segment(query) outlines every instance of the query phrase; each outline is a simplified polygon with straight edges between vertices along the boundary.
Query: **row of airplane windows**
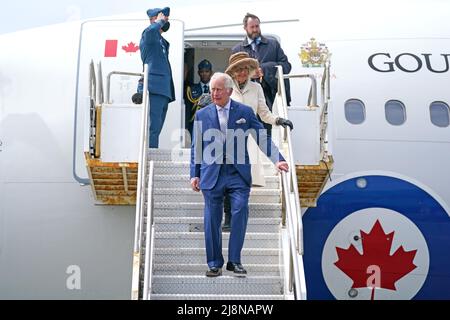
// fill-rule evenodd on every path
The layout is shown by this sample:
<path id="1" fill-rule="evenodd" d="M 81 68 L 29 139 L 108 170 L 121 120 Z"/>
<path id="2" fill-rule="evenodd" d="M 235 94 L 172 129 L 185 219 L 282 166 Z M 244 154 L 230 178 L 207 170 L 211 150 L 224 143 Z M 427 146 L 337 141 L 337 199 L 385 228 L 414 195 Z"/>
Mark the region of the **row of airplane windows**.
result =
<path id="1" fill-rule="evenodd" d="M 449 105 L 441 101 L 436 101 L 430 104 L 429 111 L 431 123 L 436 126 L 442 128 L 448 127 L 450 124 L 450 110 Z M 388 123 L 392 125 L 399 126 L 406 122 L 406 109 L 404 104 L 398 100 L 390 100 L 385 103 L 385 117 Z M 360 100 L 356 99 L 350 99 L 345 102 L 345 117 L 348 122 L 355 125 L 363 123 L 366 118 L 365 104 Z"/>

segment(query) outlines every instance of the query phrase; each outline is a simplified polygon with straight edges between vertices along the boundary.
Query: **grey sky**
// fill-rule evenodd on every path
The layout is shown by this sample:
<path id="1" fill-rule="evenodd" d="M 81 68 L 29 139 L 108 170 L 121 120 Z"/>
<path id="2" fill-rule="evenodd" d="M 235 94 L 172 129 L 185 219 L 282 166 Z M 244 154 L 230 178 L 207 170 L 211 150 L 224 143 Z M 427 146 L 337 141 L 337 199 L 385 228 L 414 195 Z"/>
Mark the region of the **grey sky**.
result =
<path id="1" fill-rule="evenodd" d="M 205 0 L 165 0 L 167 1 L 131 0 L 128 1 L 122 0 L 42 0 L 38 1 L 32 0 L 15 0 L 11 1 L 2 1 L 0 13 L 0 34 L 12 32 L 51 24 L 60 23 L 70 20 L 87 19 L 101 16 L 142 11 L 144 12 L 151 7 L 160 7 L 174 5 L 189 5 L 204 2 Z M 233 0 L 207 0 L 210 3 L 218 3 L 226 1 L 228 3 Z"/>
<path id="2" fill-rule="evenodd" d="M 2 0 L 0 12 L 0 34 L 12 32 L 51 24 L 60 23 L 71 20 L 88 19 L 103 16 L 121 14 L 135 12 L 144 12 L 151 7 L 178 6 L 187 6 L 204 3 L 211 4 L 216 4 L 220 3 L 228 5 L 232 2 L 249 2 L 253 3 L 257 6 L 258 1 L 254 0 L 127 0 L 28 0 L 14 0 L 10 1 Z M 405 10 L 414 6 L 413 3 L 430 6 L 447 3 L 450 0 L 392 0 L 392 3 L 402 3 Z M 318 2 L 324 2 L 329 1 L 330 4 L 323 6 L 318 5 L 317 8 L 328 8 L 335 0 L 316 0 L 310 10 L 313 14 L 318 10 L 314 8 Z M 340 0 L 338 4 L 343 4 L 341 9 L 346 11 L 351 10 L 352 6 L 347 6 L 344 4 L 355 0 Z M 274 7 L 280 6 L 280 0 L 273 0 Z M 369 3 L 373 0 L 359 0 L 358 3 L 366 2 Z M 449 15 L 446 11 L 443 15 Z"/>

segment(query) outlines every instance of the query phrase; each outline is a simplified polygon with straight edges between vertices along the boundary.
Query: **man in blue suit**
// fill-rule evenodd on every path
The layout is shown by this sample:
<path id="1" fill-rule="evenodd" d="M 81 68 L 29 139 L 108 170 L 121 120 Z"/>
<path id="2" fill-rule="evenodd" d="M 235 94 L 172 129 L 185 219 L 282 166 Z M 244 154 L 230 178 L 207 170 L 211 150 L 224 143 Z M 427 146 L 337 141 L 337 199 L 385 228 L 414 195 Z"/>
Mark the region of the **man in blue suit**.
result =
<path id="1" fill-rule="evenodd" d="M 241 252 L 244 241 L 248 217 L 248 203 L 251 184 L 251 166 L 249 160 L 247 148 L 247 139 L 249 134 L 254 135 L 261 149 L 275 164 L 279 170 L 288 171 L 288 165 L 271 140 L 265 133 L 264 129 L 251 108 L 230 99 L 233 85 L 232 79 L 226 74 L 216 72 L 210 80 L 210 89 L 213 103 L 198 111 L 195 116 L 193 141 L 191 151 L 191 160 L 190 173 L 192 189 L 197 192 L 202 191 L 205 200 L 204 219 L 204 227 L 207 263 L 209 268 L 205 275 L 209 277 L 221 276 L 224 262 L 222 254 L 222 242 L 221 223 L 223 212 L 223 201 L 225 193 L 229 193 L 231 201 L 231 230 L 229 243 L 228 260 L 226 269 L 238 276 L 245 276 L 247 272 L 241 264 Z"/>
<path id="2" fill-rule="evenodd" d="M 159 144 L 159 136 L 164 123 L 169 103 L 175 100 L 175 94 L 171 68 L 168 56 L 169 52 L 169 42 L 160 35 L 167 31 L 170 25 L 168 19 L 171 9 L 167 7 L 162 9 L 158 8 L 148 10 L 147 14 L 150 20 L 150 25 L 143 31 L 140 43 L 141 57 L 143 64 L 148 64 L 149 68 L 149 74 L 148 89 L 150 96 L 150 107 L 149 148 L 158 148 Z"/>

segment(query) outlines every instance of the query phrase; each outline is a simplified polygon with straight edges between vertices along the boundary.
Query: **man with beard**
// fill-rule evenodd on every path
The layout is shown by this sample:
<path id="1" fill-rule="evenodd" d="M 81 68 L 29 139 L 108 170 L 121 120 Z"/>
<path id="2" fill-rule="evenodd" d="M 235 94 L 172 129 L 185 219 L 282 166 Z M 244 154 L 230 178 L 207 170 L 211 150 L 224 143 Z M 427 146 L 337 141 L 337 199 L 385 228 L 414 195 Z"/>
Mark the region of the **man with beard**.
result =
<path id="1" fill-rule="evenodd" d="M 247 13 L 243 20 L 243 26 L 247 36 L 241 43 L 232 48 L 232 53 L 236 53 L 242 51 L 247 52 L 251 58 L 257 59 L 260 65 L 259 69 L 255 76 L 257 80 L 262 86 L 268 107 L 272 112 L 272 107 L 277 91 L 277 81 L 276 74 L 277 70 L 276 66 L 281 64 L 284 74 L 288 74 L 292 67 L 287 58 L 278 41 L 273 38 L 267 38 L 261 35 L 260 24 L 260 20 L 255 14 Z M 287 103 L 290 104 L 290 89 L 289 82 L 286 78 L 285 82 L 286 88 Z M 270 134 L 271 125 L 264 124 L 269 133 Z"/>

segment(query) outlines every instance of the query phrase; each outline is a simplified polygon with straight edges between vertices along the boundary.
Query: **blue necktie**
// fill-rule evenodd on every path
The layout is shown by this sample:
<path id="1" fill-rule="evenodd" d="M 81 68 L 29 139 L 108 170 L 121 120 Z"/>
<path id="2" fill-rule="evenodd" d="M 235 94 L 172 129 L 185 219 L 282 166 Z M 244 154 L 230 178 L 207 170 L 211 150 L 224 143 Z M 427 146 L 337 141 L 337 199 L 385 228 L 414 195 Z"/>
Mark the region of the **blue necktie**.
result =
<path id="1" fill-rule="evenodd" d="M 251 44 L 253 51 L 257 52 L 258 46 L 261 41 L 261 40 L 259 37 L 255 39 L 251 42 Z"/>
<path id="2" fill-rule="evenodd" d="M 225 141 L 227 126 L 228 119 L 227 115 L 227 111 L 225 107 L 219 107 L 219 118 L 220 128 L 221 130 L 224 135 L 224 139 Z"/>

